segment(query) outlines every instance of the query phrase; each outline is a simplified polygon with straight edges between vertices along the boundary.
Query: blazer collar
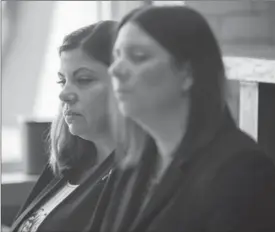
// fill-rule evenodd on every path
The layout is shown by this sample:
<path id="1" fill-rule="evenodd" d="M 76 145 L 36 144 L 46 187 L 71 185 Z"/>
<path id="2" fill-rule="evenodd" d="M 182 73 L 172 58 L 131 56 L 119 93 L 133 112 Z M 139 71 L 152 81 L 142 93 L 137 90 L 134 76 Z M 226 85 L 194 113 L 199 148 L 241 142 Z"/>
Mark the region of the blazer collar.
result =
<path id="1" fill-rule="evenodd" d="M 42 193 L 38 194 L 30 204 L 19 216 L 14 222 L 12 226 L 10 231 L 14 231 L 26 216 L 33 210 L 37 203 L 44 199 L 46 195 L 47 195 L 62 184 L 65 181 L 64 178 L 60 177 L 60 178 L 53 179 L 41 192 Z"/>

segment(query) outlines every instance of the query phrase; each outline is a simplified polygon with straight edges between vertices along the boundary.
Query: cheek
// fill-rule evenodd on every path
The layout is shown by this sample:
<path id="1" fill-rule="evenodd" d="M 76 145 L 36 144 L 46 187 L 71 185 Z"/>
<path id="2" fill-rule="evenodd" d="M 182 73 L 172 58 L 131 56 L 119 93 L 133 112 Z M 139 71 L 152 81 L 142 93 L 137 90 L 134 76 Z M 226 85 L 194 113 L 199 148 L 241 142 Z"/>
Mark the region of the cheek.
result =
<path id="1" fill-rule="evenodd" d="M 108 99 L 109 93 L 108 95 L 108 90 L 107 86 L 101 85 L 97 86 L 95 86 L 95 88 L 87 94 L 86 93 L 85 99 L 84 110 L 86 115 L 85 116 L 87 121 L 93 120 L 97 120 L 97 118 L 104 117 L 104 113 L 105 115 L 107 113 L 108 103 Z"/>
<path id="2" fill-rule="evenodd" d="M 169 78 L 171 74 L 168 69 L 166 64 L 160 63 L 154 64 L 149 64 L 145 66 L 136 73 L 136 83 L 137 88 L 142 89 L 146 89 L 146 91 L 153 91 L 162 88 L 168 81 L 169 83 Z"/>

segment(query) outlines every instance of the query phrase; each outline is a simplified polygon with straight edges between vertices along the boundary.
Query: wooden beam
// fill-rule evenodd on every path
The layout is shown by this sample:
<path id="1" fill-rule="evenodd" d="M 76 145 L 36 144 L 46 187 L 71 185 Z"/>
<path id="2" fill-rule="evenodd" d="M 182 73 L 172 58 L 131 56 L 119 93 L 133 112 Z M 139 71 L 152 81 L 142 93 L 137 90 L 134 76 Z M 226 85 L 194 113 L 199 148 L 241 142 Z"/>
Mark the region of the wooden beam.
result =
<path id="1" fill-rule="evenodd" d="M 226 72 L 228 79 L 230 79 L 242 81 L 254 82 L 271 83 L 275 84 L 275 60 L 258 59 L 254 58 L 244 57 L 224 57 L 223 59 L 225 64 Z"/>
<path id="2" fill-rule="evenodd" d="M 240 84 L 240 101 L 239 122 L 239 127 L 257 141 L 258 137 L 258 108 L 259 94 L 258 83 L 256 82 L 251 82 L 241 81 Z"/>

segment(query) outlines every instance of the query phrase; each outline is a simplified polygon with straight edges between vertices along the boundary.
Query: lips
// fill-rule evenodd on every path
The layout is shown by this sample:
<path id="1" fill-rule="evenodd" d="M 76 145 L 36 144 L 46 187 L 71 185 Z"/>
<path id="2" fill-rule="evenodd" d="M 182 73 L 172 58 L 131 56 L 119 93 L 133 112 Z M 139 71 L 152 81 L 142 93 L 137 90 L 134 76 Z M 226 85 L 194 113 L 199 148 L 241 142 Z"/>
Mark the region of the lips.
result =
<path id="1" fill-rule="evenodd" d="M 66 110 L 64 113 L 65 118 L 66 117 L 75 116 L 81 116 L 81 114 L 77 112 L 70 110 Z"/>
<path id="2" fill-rule="evenodd" d="M 72 124 L 82 116 L 82 115 L 74 111 L 68 110 L 64 112 L 64 117 L 67 124 Z"/>
<path id="3" fill-rule="evenodd" d="M 120 100 L 127 99 L 127 95 L 128 96 L 130 91 L 127 89 L 128 90 L 124 89 L 119 89 L 115 91 L 115 94 L 116 98 Z"/>
<path id="4" fill-rule="evenodd" d="M 129 88 L 119 88 L 114 91 L 118 94 L 125 94 L 130 92 Z"/>

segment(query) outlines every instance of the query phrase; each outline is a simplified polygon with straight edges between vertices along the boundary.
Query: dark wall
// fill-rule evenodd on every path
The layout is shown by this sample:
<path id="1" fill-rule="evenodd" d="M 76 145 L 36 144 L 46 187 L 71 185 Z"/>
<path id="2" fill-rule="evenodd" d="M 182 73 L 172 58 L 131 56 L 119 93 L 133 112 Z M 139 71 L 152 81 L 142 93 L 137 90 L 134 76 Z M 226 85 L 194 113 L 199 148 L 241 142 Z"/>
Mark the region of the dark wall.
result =
<path id="1" fill-rule="evenodd" d="M 15 216 L 16 216 L 18 211 L 26 199 L 30 192 L 35 182 L 35 180 L 31 180 L 27 181 L 19 182 L 14 182 L 2 183 L 1 188 L 1 223 L 4 225 L 10 226 L 13 221 Z"/>
<path id="2" fill-rule="evenodd" d="M 259 84 L 259 126 L 258 135 L 259 143 L 262 147 L 274 160 L 275 162 L 275 84 L 266 84 L 263 83 Z"/>

